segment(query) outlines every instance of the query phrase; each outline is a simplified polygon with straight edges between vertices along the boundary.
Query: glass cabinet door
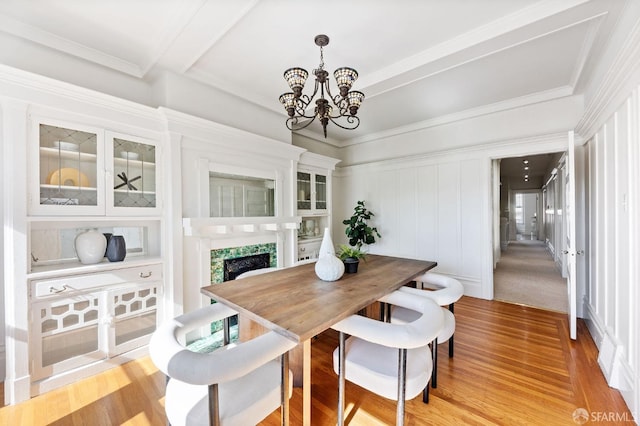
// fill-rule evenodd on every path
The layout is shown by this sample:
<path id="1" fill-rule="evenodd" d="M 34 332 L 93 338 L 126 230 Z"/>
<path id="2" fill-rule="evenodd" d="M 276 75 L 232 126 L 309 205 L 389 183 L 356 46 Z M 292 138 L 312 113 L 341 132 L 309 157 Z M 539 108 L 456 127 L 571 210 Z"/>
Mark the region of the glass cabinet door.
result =
<path id="1" fill-rule="evenodd" d="M 297 201 L 298 199 L 297 206 L 298 210 L 309 210 L 312 208 L 311 203 L 311 173 L 301 172 L 297 172 L 297 184 L 298 194 Z"/>
<path id="2" fill-rule="evenodd" d="M 107 145 L 110 152 L 109 156 L 112 166 L 107 183 L 107 205 L 127 214 L 135 214 L 136 210 L 139 214 L 148 214 L 159 206 L 157 195 L 158 186 L 157 177 L 157 166 L 158 150 L 156 145 L 152 142 L 128 136 L 112 134 L 107 132 Z"/>
<path id="3" fill-rule="evenodd" d="M 313 177 L 315 177 L 315 208 L 321 210 L 327 210 L 327 180 L 326 176 L 317 174 Z"/>
<path id="4" fill-rule="evenodd" d="M 156 328 L 158 288 L 161 284 L 157 282 L 149 285 L 139 286 L 110 292 L 108 297 L 110 305 L 109 309 L 112 320 L 109 336 L 109 355 L 113 356 L 135 348 L 147 343 Z"/>
<path id="5" fill-rule="evenodd" d="M 103 144 L 98 132 L 49 124 L 37 123 L 37 132 L 39 141 L 38 148 L 39 180 L 39 199 L 31 201 L 36 211 L 49 212 L 60 210 L 60 206 L 69 207 L 64 209 L 71 214 L 98 212 L 103 203 L 100 198 L 102 187 L 100 182 L 104 175 L 100 173 L 102 161 L 98 154 Z"/>
<path id="6" fill-rule="evenodd" d="M 47 376 L 93 362 L 106 357 L 106 351 L 100 347 L 100 303 L 98 295 L 87 294 L 79 296 L 49 302 L 33 303 L 32 308 L 33 319 L 31 332 L 34 349 L 32 355 L 34 361 L 32 375 L 32 379 L 40 379 Z"/>
<path id="7" fill-rule="evenodd" d="M 156 146 L 115 138 L 113 147 L 115 180 L 113 189 L 114 193 L 114 207 L 156 207 L 156 199 L 155 171 L 156 165 Z"/>

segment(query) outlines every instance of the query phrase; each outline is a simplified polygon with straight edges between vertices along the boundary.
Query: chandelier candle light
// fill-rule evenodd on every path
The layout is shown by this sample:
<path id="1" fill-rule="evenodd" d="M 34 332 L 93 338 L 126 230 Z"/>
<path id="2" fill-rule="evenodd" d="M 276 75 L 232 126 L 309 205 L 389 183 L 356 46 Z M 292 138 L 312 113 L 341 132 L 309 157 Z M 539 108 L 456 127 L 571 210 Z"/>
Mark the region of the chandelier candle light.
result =
<path id="1" fill-rule="evenodd" d="M 336 96 L 332 96 L 329 85 L 329 74 L 324 68 L 323 49 L 329 42 L 329 37 L 325 35 L 317 35 L 314 40 L 316 45 L 320 47 L 320 63 L 318 68 L 312 71 L 316 78 L 313 94 L 310 96 L 301 94 L 308 75 L 306 70 L 298 67 L 290 68 L 284 72 L 284 77 L 292 91 L 282 94 L 279 98 L 289 116 L 286 122 L 288 130 L 300 130 L 305 128 L 318 118 L 322 125 L 325 138 L 327 137 L 327 125 L 329 121 L 344 129 L 351 130 L 356 129 L 360 123 L 360 119 L 356 115 L 365 97 L 362 92 L 350 90 L 358 75 L 355 69 L 347 67 L 338 68 L 334 73 L 339 92 Z M 307 115 L 306 110 L 318 93 L 320 97 L 315 100 L 315 107 L 313 115 Z M 325 91 L 327 97 L 332 101 L 333 107 L 325 97 Z"/>

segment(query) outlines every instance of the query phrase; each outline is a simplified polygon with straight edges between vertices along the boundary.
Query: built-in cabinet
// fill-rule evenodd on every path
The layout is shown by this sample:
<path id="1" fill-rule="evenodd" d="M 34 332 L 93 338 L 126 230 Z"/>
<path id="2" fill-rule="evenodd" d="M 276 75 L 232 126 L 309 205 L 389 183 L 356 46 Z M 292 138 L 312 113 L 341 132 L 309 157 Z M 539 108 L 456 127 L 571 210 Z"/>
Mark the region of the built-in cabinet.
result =
<path id="1" fill-rule="evenodd" d="M 159 164 L 162 152 L 159 138 L 152 132 L 140 131 L 139 135 L 117 131 L 117 123 L 111 128 L 93 124 L 91 119 L 74 122 L 32 113 L 28 116 L 27 177 L 27 240 L 29 256 L 25 285 L 28 289 L 29 357 L 31 396 L 85 376 L 102 364 L 116 364 L 135 357 L 134 353 L 146 345 L 162 316 L 161 296 L 163 292 L 162 223 Z M 91 228 L 105 234 L 123 235 L 126 245 L 126 255 L 123 261 L 111 262 L 105 257 L 102 261 L 87 265 L 78 260 L 74 244 L 76 236 Z"/>
<path id="2" fill-rule="evenodd" d="M 70 275 L 57 278 L 30 281 L 31 299 L 31 328 L 30 332 L 32 368 L 32 380 L 36 381 L 124 353 L 148 343 L 151 333 L 155 330 L 162 282 L 162 271 L 160 263 L 118 269 L 102 273 Z"/>
<path id="3" fill-rule="evenodd" d="M 338 161 L 331 158 L 309 153 L 303 153 L 296 175 L 297 189 L 297 214 L 302 218 L 298 231 L 297 261 L 317 259 L 325 227 L 331 228 L 331 175 Z"/>

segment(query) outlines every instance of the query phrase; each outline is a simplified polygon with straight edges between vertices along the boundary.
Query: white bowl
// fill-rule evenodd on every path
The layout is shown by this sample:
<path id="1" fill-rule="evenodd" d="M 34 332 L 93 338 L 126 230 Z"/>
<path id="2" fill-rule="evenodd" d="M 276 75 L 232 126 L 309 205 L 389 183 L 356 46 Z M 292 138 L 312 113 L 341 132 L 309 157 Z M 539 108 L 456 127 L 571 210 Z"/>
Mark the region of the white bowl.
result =
<path id="1" fill-rule="evenodd" d="M 53 144 L 54 147 L 57 148 L 61 150 L 78 152 L 79 148 L 78 144 L 70 142 L 60 141 L 54 141 Z"/>
<path id="2" fill-rule="evenodd" d="M 137 160 L 139 158 L 139 154 L 136 152 L 126 151 L 122 151 L 120 154 L 121 157 L 125 159 L 133 160 Z"/>

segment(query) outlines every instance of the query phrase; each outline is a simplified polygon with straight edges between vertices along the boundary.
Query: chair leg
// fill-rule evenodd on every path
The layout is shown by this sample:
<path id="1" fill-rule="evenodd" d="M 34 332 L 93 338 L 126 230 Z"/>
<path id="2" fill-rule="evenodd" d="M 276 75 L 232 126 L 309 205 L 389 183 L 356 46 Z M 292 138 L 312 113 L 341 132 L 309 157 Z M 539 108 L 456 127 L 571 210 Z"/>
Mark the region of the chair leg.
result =
<path id="1" fill-rule="evenodd" d="M 453 358 L 454 354 L 454 338 L 452 333 L 451 339 L 450 337 L 448 345 L 449 349 L 449 357 L 452 358 Z M 449 309 L 451 313 L 454 313 L 454 303 L 452 303 L 449 305 Z"/>
<path id="2" fill-rule="evenodd" d="M 430 384 L 428 383 L 425 387 L 423 391 L 423 403 L 428 404 L 429 402 L 429 394 Z"/>
<path id="3" fill-rule="evenodd" d="M 208 398 L 209 418 L 209 422 L 210 426 L 219 426 L 220 424 L 218 397 L 218 384 L 212 384 L 208 386 Z"/>
<path id="4" fill-rule="evenodd" d="M 432 345 L 432 355 L 433 365 L 432 376 L 431 385 L 433 389 L 437 388 L 437 352 L 438 342 L 437 338 L 433 340 Z"/>
<path id="5" fill-rule="evenodd" d="M 405 398 L 406 390 L 406 374 L 407 352 L 407 348 L 400 348 L 399 351 L 398 374 L 398 390 L 397 401 L 396 424 L 398 426 L 404 425 Z"/>
<path id="6" fill-rule="evenodd" d="M 449 340 L 448 344 L 449 354 L 449 358 L 453 358 L 454 354 L 454 336 L 453 333 Z"/>
<path id="7" fill-rule="evenodd" d="M 230 342 L 230 319 L 231 318 L 227 317 L 223 319 L 223 345 L 228 345 Z"/>
<path id="8" fill-rule="evenodd" d="M 289 426 L 289 392 L 290 388 L 289 371 L 289 352 L 284 352 L 281 357 L 281 426 Z"/>
<path id="9" fill-rule="evenodd" d="M 339 334 L 339 354 L 338 358 L 339 364 L 338 368 L 339 378 L 338 406 L 338 419 L 337 426 L 344 426 L 344 417 L 345 395 L 345 335 L 342 331 Z"/>

